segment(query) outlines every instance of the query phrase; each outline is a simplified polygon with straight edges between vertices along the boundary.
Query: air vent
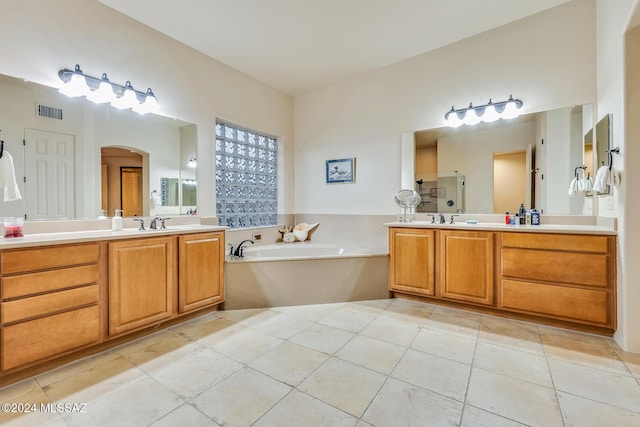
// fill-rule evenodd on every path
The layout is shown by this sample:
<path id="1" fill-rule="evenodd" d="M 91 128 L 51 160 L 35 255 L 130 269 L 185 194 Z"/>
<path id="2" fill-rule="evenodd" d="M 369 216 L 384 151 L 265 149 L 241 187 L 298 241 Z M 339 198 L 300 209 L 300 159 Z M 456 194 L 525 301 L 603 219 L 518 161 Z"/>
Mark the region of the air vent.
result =
<path id="1" fill-rule="evenodd" d="M 62 120 L 63 116 L 63 109 L 59 108 L 38 104 L 37 108 L 37 112 L 38 116 L 50 118 L 55 119 Z"/>

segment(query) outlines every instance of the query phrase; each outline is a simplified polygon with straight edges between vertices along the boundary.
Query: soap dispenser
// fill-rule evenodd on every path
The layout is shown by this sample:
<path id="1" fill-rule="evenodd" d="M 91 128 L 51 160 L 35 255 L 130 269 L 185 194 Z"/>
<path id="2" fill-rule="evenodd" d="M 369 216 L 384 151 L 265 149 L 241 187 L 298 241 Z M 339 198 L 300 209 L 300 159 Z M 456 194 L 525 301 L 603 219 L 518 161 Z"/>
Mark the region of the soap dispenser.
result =
<path id="1" fill-rule="evenodd" d="M 123 220 L 121 214 L 122 216 L 123 211 L 119 209 L 115 209 L 115 215 L 112 219 L 112 231 L 122 231 L 123 225 Z"/>

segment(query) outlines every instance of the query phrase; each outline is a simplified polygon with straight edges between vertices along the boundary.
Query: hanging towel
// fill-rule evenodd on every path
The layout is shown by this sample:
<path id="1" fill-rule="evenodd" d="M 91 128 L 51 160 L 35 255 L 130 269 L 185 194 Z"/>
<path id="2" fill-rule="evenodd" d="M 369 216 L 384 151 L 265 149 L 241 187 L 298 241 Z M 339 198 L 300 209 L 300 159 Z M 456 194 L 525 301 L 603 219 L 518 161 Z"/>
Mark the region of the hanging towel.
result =
<path id="1" fill-rule="evenodd" d="M 609 173 L 607 184 L 617 187 L 620 183 L 620 175 L 616 169 L 616 168 L 612 166 Z"/>
<path id="2" fill-rule="evenodd" d="M 590 177 L 592 176 L 587 176 L 587 178 L 585 178 L 585 191 L 592 191 L 593 189 L 593 184 L 594 186 L 593 179 Z"/>
<path id="3" fill-rule="evenodd" d="M 14 163 L 12 157 L 9 152 L 5 149 L 0 159 L 0 187 L 4 188 L 4 201 L 12 201 L 22 199 L 22 197 L 19 191 L 15 175 Z"/>
<path id="4" fill-rule="evenodd" d="M 159 194 L 155 191 L 153 192 L 152 193 L 152 199 L 155 206 L 159 206 L 162 204 L 162 200 L 160 194 Z"/>
<path id="5" fill-rule="evenodd" d="M 609 179 L 609 166 L 601 166 L 598 170 L 596 176 L 593 187 L 593 190 L 597 192 L 602 192 L 606 191 L 607 182 Z"/>
<path id="6" fill-rule="evenodd" d="M 577 177 L 574 177 L 570 183 L 568 193 L 569 196 L 573 196 L 578 190 L 578 181 Z"/>

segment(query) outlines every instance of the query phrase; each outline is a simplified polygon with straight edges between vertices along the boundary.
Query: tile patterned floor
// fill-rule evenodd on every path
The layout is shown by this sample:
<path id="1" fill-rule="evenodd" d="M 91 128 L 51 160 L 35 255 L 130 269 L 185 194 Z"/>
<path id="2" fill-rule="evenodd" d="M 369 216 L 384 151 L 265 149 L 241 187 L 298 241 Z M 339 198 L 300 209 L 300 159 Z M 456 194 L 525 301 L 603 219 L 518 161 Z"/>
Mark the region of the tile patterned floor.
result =
<path id="1" fill-rule="evenodd" d="M 135 341 L 4 388 L 0 388 L 0 403 L 85 403 L 84 413 L 0 413 L 0 424 L 11 426 L 273 426 L 506 426 L 640 426 L 640 355 L 624 352 L 610 339 L 399 299 L 211 313 Z"/>

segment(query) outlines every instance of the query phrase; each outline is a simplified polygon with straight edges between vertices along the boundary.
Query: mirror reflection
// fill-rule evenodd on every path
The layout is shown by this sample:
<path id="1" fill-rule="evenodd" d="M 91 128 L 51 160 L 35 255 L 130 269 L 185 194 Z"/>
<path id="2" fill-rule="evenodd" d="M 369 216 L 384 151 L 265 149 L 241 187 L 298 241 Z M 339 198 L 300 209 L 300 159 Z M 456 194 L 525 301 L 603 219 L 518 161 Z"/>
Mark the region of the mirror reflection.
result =
<path id="1" fill-rule="evenodd" d="M 196 156 L 197 134 L 195 125 L 181 121 L 150 114 L 141 115 L 129 110 L 118 110 L 105 104 L 95 104 L 82 98 L 68 98 L 53 88 L 0 75 L 0 127 L 6 148 L 13 156 L 17 181 L 24 199 L 0 204 L 0 216 L 24 217 L 29 220 L 52 219 L 97 218 L 103 208 L 111 217 L 116 209 L 124 209 L 124 216 L 175 215 L 195 210 L 195 185 L 191 185 L 188 197 L 184 197 L 182 185 L 178 186 L 175 205 L 163 204 L 161 198 L 152 196 L 160 194 L 163 177 L 174 178 L 180 184 L 185 178 L 195 183 L 196 169 L 187 166 L 189 159 Z"/>
<path id="2" fill-rule="evenodd" d="M 528 209 L 536 208 L 546 214 L 591 214 L 584 193 L 569 196 L 567 191 L 574 175 L 574 168 L 585 164 L 585 136 L 593 127 L 591 104 L 523 115 L 513 119 L 456 128 L 439 128 L 413 132 L 414 158 L 403 154 L 403 170 L 413 170 L 415 189 L 422 197 L 418 211 L 427 212 L 500 213 L 517 211 L 521 203 Z"/>

